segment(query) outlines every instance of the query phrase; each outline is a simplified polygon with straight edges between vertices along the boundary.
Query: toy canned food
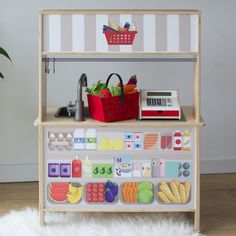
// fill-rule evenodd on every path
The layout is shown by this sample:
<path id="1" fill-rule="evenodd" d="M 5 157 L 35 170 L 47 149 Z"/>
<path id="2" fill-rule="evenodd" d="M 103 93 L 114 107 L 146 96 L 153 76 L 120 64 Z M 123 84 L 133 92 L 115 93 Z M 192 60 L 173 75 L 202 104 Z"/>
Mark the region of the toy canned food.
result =
<path id="1" fill-rule="evenodd" d="M 141 181 L 143 182 L 124 182 L 122 185 L 121 189 L 122 195 L 122 199 L 123 203 L 132 204 L 150 204 L 153 202 L 154 198 L 154 186 L 151 182 L 145 181 Z"/>
<path id="2" fill-rule="evenodd" d="M 48 200 L 49 202 L 57 204 L 64 204 L 68 203 L 73 204 L 79 203 L 82 199 L 83 191 L 83 187 L 78 183 L 58 182 L 52 182 L 48 184 L 47 192 Z"/>
<path id="3" fill-rule="evenodd" d="M 100 183 L 102 182 L 96 183 L 87 183 L 86 186 L 86 190 L 85 201 L 89 204 L 98 203 L 96 204 L 103 203 L 116 203 L 118 200 L 118 189 L 119 189 L 117 184 L 108 180 L 106 183 Z"/>
<path id="4" fill-rule="evenodd" d="M 180 182 L 178 180 L 174 180 L 170 182 L 161 181 L 160 183 L 159 183 L 157 195 L 157 200 L 159 203 L 166 204 L 187 204 L 190 200 L 191 186 L 190 181 Z"/>

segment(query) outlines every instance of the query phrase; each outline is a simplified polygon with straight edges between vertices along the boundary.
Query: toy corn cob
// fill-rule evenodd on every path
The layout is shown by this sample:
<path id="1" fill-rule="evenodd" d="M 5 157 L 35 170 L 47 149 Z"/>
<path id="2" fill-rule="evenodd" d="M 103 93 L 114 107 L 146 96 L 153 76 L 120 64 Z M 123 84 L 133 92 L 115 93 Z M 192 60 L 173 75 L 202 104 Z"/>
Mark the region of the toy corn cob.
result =
<path id="1" fill-rule="evenodd" d="M 160 200 L 165 203 L 171 203 L 164 193 L 161 191 L 159 191 L 158 194 Z"/>
<path id="2" fill-rule="evenodd" d="M 179 184 L 178 188 L 181 200 L 181 203 L 186 203 L 187 201 L 185 190 L 185 188 L 183 184 Z"/>
<path id="3" fill-rule="evenodd" d="M 165 185 L 160 185 L 159 187 L 160 189 L 171 202 L 176 203 L 177 201 L 171 191 L 168 185 L 168 187 L 163 186 Z"/>
<path id="4" fill-rule="evenodd" d="M 178 189 L 174 181 L 171 181 L 170 183 L 170 187 L 173 194 L 175 198 L 177 203 L 181 203 L 181 200 Z"/>
<path id="5" fill-rule="evenodd" d="M 168 184 L 164 181 L 161 181 L 160 184 L 161 185 L 167 188 L 168 188 Z"/>
<path id="6" fill-rule="evenodd" d="M 180 181 L 175 179 L 174 182 L 177 188 L 178 188 L 178 186 L 180 183 Z"/>
<path id="7" fill-rule="evenodd" d="M 184 185 L 185 189 L 186 197 L 186 201 L 190 200 L 189 199 L 190 194 L 190 190 L 191 186 L 189 181 L 185 181 Z"/>

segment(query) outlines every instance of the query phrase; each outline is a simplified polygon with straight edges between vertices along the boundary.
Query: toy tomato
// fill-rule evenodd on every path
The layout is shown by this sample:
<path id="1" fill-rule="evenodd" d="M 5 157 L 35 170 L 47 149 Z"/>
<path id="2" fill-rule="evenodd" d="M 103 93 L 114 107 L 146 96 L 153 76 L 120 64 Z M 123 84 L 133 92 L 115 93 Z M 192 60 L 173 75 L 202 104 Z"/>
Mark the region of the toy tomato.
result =
<path id="1" fill-rule="evenodd" d="M 111 96 L 111 94 L 109 90 L 107 89 L 103 89 L 103 90 L 99 92 L 98 96 L 102 98 L 112 97 Z"/>

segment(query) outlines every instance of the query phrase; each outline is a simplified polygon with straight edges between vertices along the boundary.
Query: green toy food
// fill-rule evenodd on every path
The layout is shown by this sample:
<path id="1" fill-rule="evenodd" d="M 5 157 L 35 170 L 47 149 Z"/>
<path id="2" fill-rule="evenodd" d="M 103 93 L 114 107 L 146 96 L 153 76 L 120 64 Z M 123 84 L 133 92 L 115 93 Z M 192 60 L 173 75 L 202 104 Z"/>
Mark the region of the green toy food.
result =
<path id="1" fill-rule="evenodd" d="M 110 90 L 106 87 L 108 86 L 104 83 L 103 83 L 99 80 L 96 84 L 95 82 L 91 88 L 86 88 L 86 89 L 85 91 L 90 94 L 95 95 L 99 95 L 99 94 L 102 90 L 106 89 Z"/>
<path id="2" fill-rule="evenodd" d="M 153 184 L 150 182 L 144 181 L 142 182 L 125 182 L 122 187 L 122 198 L 125 203 L 141 203 L 148 204 L 152 202 L 153 200 Z"/>
<path id="3" fill-rule="evenodd" d="M 113 96 L 120 96 L 121 94 L 121 87 L 119 82 L 116 86 L 113 86 L 113 84 L 110 88 L 104 83 L 103 83 L 99 80 L 96 84 L 95 82 L 91 88 L 89 88 L 87 87 L 85 91 L 90 94 L 98 96 L 102 98 L 105 98 Z M 136 75 L 135 75 L 131 77 L 126 85 L 124 83 L 123 88 L 125 96 L 127 94 L 137 93 L 137 80 Z"/>

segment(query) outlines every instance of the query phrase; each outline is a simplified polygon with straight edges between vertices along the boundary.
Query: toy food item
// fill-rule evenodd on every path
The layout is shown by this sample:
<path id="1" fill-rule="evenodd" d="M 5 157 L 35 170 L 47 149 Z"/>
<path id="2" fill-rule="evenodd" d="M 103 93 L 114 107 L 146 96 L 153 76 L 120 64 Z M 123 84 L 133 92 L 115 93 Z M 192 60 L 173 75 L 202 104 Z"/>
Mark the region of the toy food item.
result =
<path id="1" fill-rule="evenodd" d="M 111 94 L 113 96 L 119 96 L 121 93 L 121 88 L 119 87 L 111 86 L 111 90 L 110 88 Z"/>
<path id="2" fill-rule="evenodd" d="M 168 203 L 185 204 L 189 202 L 190 196 L 191 185 L 189 181 L 184 181 L 186 182 L 181 183 L 177 180 L 173 180 L 172 182 L 166 183 L 165 181 L 161 181 L 159 185 L 159 190 L 157 194 L 158 196 L 158 200 L 163 203 Z"/>
<path id="3" fill-rule="evenodd" d="M 146 204 L 151 202 L 153 198 L 153 192 L 151 190 L 145 189 L 140 190 L 142 191 L 138 191 L 138 202 L 141 203 L 146 203 Z"/>
<path id="4" fill-rule="evenodd" d="M 137 85 L 135 84 L 137 84 L 137 79 L 136 75 L 133 75 L 133 77 L 132 75 L 126 85 L 133 84 Z"/>
<path id="5" fill-rule="evenodd" d="M 114 30 L 118 31 L 118 29 L 114 21 L 110 20 L 109 20 L 108 24 L 110 28 L 114 29 Z"/>
<path id="6" fill-rule="evenodd" d="M 127 22 L 124 24 L 124 28 L 129 29 L 130 25 L 131 24 Z"/>
<path id="7" fill-rule="evenodd" d="M 74 186 L 73 183 L 70 183 L 69 186 L 69 192 L 67 194 L 67 199 L 70 203 L 74 204 L 79 202 L 81 200 L 83 193 L 83 187 L 79 185 L 80 186 Z"/>
<path id="8" fill-rule="evenodd" d="M 52 182 L 48 184 L 48 198 L 54 203 L 65 203 L 67 200 L 67 195 L 68 191 L 69 183 Z"/>
<path id="9" fill-rule="evenodd" d="M 110 93 L 109 89 L 104 89 L 100 91 L 98 95 L 99 96 L 102 98 L 111 97 L 111 91 Z"/>
<path id="10" fill-rule="evenodd" d="M 106 201 L 109 202 L 114 202 L 115 198 L 115 197 L 109 189 L 107 191 L 106 189 L 105 195 Z"/>
<path id="11" fill-rule="evenodd" d="M 145 134 L 144 137 L 144 149 L 157 149 L 157 146 L 158 134 L 152 133 L 148 134 Z"/>
<path id="12" fill-rule="evenodd" d="M 123 184 L 122 191 L 122 198 L 124 202 L 129 203 L 143 203 L 148 204 L 152 202 L 153 198 L 153 184 L 149 182 L 145 181 L 139 183 L 137 182 L 126 182 Z"/>
<path id="13" fill-rule="evenodd" d="M 105 183 L 88 183 L 86 186 L 86 201 L 89 203 L 102 203 L 106 202 L 110 203 L 115 202 L 117 194 L 118 194 L 118 186 L 117 184 L 112 182 L 109 180 Z"/>
<path id="14" fill-rule="evenodd" d="M 175 183 L 176 182 L 171 181 L 173 182 L 170 182 L 170 187 L 173 194 L 177 203 L 181 203 L 181 199 L 179 194 L 178 189 Z"/>
<path id="15" fill-rule="evenodd" d="M 129 31 L 136 31 L 136 27 L 134 23 L 132 23 L 129 28 Z"/>
<path id="16" fill-rule="evenodd" d="M 86 88 L 86 89 L 85 91 L 90 94 L 94 95 L 98 95 L 100 92 L 101 91 L 105 89 L 107 89 L 107 87 L 106 83 L 103 83 L 99 80 L 98 82 L 94 83 L 92 87 L 90 88 Z"/>
<path id="17" fill-rule="evenodd" d="M 166 203 L 171 203 L 164 193 L 160 191 L 159 190 L 158 195 L 159 199 L 163 202 Z"/>

